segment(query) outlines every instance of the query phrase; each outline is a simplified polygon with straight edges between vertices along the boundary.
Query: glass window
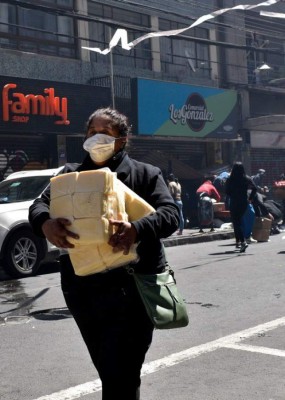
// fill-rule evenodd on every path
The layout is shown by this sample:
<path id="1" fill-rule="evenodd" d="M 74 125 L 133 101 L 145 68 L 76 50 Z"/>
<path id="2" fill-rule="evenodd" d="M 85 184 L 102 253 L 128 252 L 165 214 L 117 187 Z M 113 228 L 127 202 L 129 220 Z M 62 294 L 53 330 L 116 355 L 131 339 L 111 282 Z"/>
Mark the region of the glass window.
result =
<path id="1" fill-rule="evenodd" d="M 285 27 L 284 23 L 272 21 L 268 18 L 260 16 L 256 16 L 256 12 L 248 11 L 245 20 L 245 25 L 247 30 L 246 35 L 246 43 L 248 47 L 247 52 L 247 63 L 248 79 L 249 83 L 254 84 L 264 83 L 284 77 L 285 67 L 285 59 L 284 55 L 285 41 L 284 42 Z M 263 64 L 267 64 L 268 69 L 259 69 Z"/>
<path id="2" fill-rule="evenodd" d="M 194 40 L 191 37 L 203 38 L 208 39 L 208 30 L 201 28 L 194 28 L 184 32 L 182 36 L 189 36 L 189 39 L 179 36 L 167 37 L 163 37 L 160 39 L 161 61 L 162 69 L 164 72 L 176 74 L 178 73 L 182 73 L 199 76 L 210 77 L 209 46 Z M 163 19 L 159 19 L 159 30 L 163 31 L 168 30 L 181 29 L 187 26 L 176 22 Z"/>
<path id="3" fill-rule="evenodd" d="M 16 43 L 9 38 L 11 34 L 14 35 L 17 33 L 17 29 L 15 25 L 16 23 L 16 11 L 15 7 L 6 3 L 2 3 L 1 5 L 0 3 L 0 46 L 3 47 L 9 47 L 14 48 L 16 47 Z"/>
<path id="4" fill-rule="evenodd" d="M 41 3 L 46 4 L 46 3 L 59 6 L 59 7 L 64 8 L 73 8 L 73 0 L 38 0 L 37 3 Z"/>
<path id="5" fill-rule="evenodd" d="M 91 39 L 90 42 L 90 46 L 93 47 L 98 47 L 102 49 L 107 48 L 109 43 L 108 37 L 109 39 L 110 35 L 108 27 L 103 23 L 99 22 L 90 22 L 89 25 L 89 35 Z M 94 52 L 91 52 L 90 56 L 92 61 L 96 61 L 102 63 L 109 63 L 109 57 L 104 56 Z"/>
<path id="6" fill-rule="evenodd" d="M 48 185 L 50 180 L 51 176 L 36 176 L 32 177 L 21 177 L 0 182 L 0 204 L 18 202 L 28 201 L 33 200 L 39 196 Z"/>
<path id="7" fill-rule="evenodd" d="M 3 32 L 16 33 L 16 26 L 15 28 L 16 20 L 16 11 L 15 7 L 6 3 L 2 3 L 1 5 L 0 3 L 0 31 Z"/>
<path id="8" fill-rule="evenodd" d="M 246 38 L 246 43 L 249 49 L 247 53 L 247 59 L 248 77 L 249 83 L 256 84 L 274 79 L 283 78 L 285 69 L 284 65 L 284 41 L 280 34 L 280 38 L 274 38 L 274 41 L 268 40 L 269 34 L 264 35 L 248 32 Z M 269 68 L 266 70 L 259 69 L 263 64 L 267 64 Z M 265 52 L 271 49 L 275 52 Z"/>
<path id="9" fill-rule="evenodd" d="M 46 54 L 67 57 L 75 57 L 74 20 L 69 17 L 46 12 L 39 10 L 2 3 L 0 6 L 0 47 L 15 48 L 24 51 L 36 52 Z M 68 6 L 74 3 L 66 0 L 66 2 L 57 0 L 56 4 Z M 55 0 L 49 2 L 54 4 Z"/>
<path id="10" fill-rule="evenodd" d="M 125 28 L 128 33 L 128 41 L 130 42 L 143 34 L 143 32 L 128 27 L 126 24 L 130 24 L 134 26 L 143 26 L 148 27 L 150 23 L 149 16 L 114 7 L 112 9 L 111 7 L 89 1 L 88 4 L 88 11 L 90 15 L 92 15 L 103 18 L 109 18 L 119 23 L 117 24 L 119 25 L 110 27 L 103 22 L 89 22 L 90 47 L 98 47 L 102 49 L 108 47 L 109 43 L 117 28 Z M 137 68 L 148 69 L 152 69 L 151 45 L 149 40 L 147 41 L 143 41 L 130 51 L 124 50 L 120 47 L 120 44 L 113 49 L 113 63 L 116 65 L 122 65 Z M 101 63 L 110 63 L 109 57 L 93 52 L 91 52 L 91 60 Z"/>
<path id="11" fill-rule="evenodd" d="M 62 6 L 68 8 L 73 8 L 73 0 L 57 0 L 57 5 Z"/>
<path id="12" fill-rule="evenodd" d="M 41 11 L 28 9 L 19 7 L 18 12 L 18 24 L 19 26 L 18 31 L 19 35 L 23 36 L 38 37 L 43 39 L 47 39 L 56 40 L 56 33 L 57 27 L 56 20 L 56 16 L 49 14 L 47 14 Z M 53 32 L 55 33 L 48 33 Z"/>

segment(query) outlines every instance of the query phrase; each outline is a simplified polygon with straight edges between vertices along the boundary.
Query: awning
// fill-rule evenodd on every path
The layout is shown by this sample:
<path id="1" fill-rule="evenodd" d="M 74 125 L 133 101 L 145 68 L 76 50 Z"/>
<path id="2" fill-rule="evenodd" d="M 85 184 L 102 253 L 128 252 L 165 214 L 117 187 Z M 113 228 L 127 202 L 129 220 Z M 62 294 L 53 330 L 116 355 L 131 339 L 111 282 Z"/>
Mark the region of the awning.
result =
<path id="1" fill-rule="evenodd" d="M 213 165 L 207 168 L 200 171 L 203 175 L 204 176 L 217 176 L 226 171 L 226 172 L 230 172 L 232 168 L 232 165 L 226 164 L 222 164 L 224 165 Z"/>
<path id="2" fill-rule="evenodd" d="M 266 131 L 283 132 L 284 134 L 285 128 L 285 115 L 265 115 L 267 116 L 263 116 L 252 118 L 248 118 L 245 122 L 244 126 L 245 128 L 251 130 Z"/>

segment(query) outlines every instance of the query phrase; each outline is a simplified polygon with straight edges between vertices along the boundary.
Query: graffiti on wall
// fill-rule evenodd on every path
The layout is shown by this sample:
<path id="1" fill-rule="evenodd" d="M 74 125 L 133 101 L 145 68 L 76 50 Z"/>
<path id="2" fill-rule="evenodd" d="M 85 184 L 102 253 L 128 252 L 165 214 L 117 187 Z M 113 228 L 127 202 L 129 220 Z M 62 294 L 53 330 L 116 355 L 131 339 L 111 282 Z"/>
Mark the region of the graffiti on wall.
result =
<path id="1" fill-rule="evenodd" d="M 1 151 L 0 156 L 0 180 L 2 180 L 8 176 L 10 174 L 14 172 L 21 171 L 29 161 L 29 158 L 25 151 L 21 150 L 9 150 L 5 149 Z"/>
<path id="2" fill-rule="evenodd" d="M 20 149 L 14 150 L 10 149 L 10 150 L 5 149 L 0 152 L 0 182 L 13 172 L 17 172 L 23 170 L 39 169 L 43 169 L 47 168 L 47 159 L 41 162 L 30 158 L 25 151 Z"/>

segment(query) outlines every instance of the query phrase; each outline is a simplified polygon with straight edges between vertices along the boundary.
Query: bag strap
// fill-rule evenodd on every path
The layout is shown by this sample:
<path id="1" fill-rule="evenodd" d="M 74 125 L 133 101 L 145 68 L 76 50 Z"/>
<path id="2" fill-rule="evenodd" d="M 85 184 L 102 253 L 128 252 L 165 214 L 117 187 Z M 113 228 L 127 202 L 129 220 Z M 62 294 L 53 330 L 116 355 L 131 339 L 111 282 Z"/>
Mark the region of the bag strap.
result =
<path id="1" fill-rule="evenodd" d="M 168 261 L 166 257 L 165 248 L 164 244 L 162 242 L 162 251 L 164 255 L 165 261 L 165 271 L 169 271 L 169 274 L 172 275 L 173 279 L 176 285 L 176 281 L 174 276 L 174 272 L 172 268 L 170 266 Z"/>
<path id="2" fill-rule="evenodd" d="M 162 245 L 162 250 L 165 260 L 165 271 L 168 271 L 171 276 L 172 276 L 175 283 L 176 285 L 176 280 L 175 278 L 173 269 L 171 268 L 167 259 L 166 258 L 165 248 L 163 242 Z M 131 264 L 127 264 L 129 265 L 124 266 L 128 274 L 133 275 L 136 273 L 135 269 Z"/>

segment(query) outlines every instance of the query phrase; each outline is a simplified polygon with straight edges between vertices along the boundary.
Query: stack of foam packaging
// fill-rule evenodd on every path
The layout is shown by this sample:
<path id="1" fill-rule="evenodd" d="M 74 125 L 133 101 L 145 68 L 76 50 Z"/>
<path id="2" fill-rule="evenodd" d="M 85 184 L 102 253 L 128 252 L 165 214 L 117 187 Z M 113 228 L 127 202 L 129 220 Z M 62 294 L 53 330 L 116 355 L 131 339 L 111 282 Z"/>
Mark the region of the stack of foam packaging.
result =
<path id="1" fill-rule="evenodd" d="M 128 264 L 137 260 L 136 245 L 132 245 L 128 255 L 124 255 L 122 251 L 114 252 L 112 247 L 108 243 L 109 238 L 117 230 L 109 223 L 109 219 L 114 219 L 131 222 L 139 219 L 155 211 L 153 207 L 117 179 L 116 173 L 112 172 L 106 167 L 98 170 L 67 173 L 51 178 L 51 193 L 50 214 L 51 218 L 63 217 L 68 219 L 72 224 L 67 228 L 80 236 L 78 240 L 68 237 L 70 243 L 74 244 L 74 248 L 68 250 L 76 275 L 83 276 L 100 272 Z"/>

